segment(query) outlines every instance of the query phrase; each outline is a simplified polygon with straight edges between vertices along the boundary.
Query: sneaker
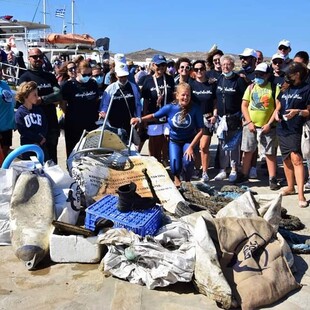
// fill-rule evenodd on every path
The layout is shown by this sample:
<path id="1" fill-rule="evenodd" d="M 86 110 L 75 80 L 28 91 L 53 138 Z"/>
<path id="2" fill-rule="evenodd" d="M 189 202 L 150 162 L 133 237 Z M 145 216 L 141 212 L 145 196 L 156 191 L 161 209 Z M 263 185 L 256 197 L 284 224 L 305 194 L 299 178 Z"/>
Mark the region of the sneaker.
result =
<path id="1" fill-rule="evenodd" d="M 257 177 L 257 171 L 256 167 L 251 167 L 250 171 L 249 172 L 249 178 L 252 179 L 256 179 Z"/>
<path id="2" fill-rule="evenodd" d="M 235 182 L 237 178 L 237 172 L 235 171 L 231 171 L 230 175 L 229 176 L 229 182 Z"/>
<path id="3" fill-rule="evenodd" d="M 271 190 L 276 190 L 280 189 L 281 186 L 280 185 L 275 177 L 273 177 L 269 179 L 269 185 Z"/>
<path id="4" fill-rule="evenodd" d="M 202 175 L 201 181 L 207 183 L 209 181 L 209 177 L 207 173 L 208 172 L 203 172 Z"/>
<path id="5" fill-rule="evenodd" d="M 305 184 L 305 187 L 306 189 L 310 189 L 310 176 Z"/>
<path id="6" fill-rule="evenodd" d="M 201 177 L 199 176 L 200 174 L 199 170 L 195 169 L 194 168 L 193 175 L 191 177 L 192 179 L 197 180 Z"/>
<path id="7" fill-rule="evenodd" d="M 233 182 L 236 184 L 240 184 L 248 182 L 248 177 L 246 176 L 242 173 L 240 173 L 239 175 L 238 173 L 236 180 Z"/>
<path id="8" fill-rule="evenodd" d="M 215 176 L 214 180 L 217 181 L 226 179 L 227 176 L 225 171 L 221 171 Z"/>

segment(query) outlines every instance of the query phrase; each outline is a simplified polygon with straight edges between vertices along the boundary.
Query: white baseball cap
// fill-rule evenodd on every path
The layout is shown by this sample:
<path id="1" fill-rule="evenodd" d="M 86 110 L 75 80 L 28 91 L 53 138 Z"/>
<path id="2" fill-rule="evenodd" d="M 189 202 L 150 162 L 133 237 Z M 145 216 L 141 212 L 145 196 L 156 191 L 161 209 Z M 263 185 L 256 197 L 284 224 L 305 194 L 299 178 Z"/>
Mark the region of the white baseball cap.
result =
<path id="1" fill-rule="evenodd" d="M 245 48 L 242 54 L 239 54 L 239 56 L 247 57 L 251 56 L 257 58 L 257 54 L 255 50 L 250 48 Z"/>

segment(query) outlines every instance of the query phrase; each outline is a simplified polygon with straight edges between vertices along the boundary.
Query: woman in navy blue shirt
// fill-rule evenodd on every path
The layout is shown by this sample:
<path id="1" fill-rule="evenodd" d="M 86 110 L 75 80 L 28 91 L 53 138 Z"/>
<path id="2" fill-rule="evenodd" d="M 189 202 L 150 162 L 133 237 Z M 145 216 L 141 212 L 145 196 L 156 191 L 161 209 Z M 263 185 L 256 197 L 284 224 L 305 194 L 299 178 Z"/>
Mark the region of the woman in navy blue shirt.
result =
<path id="1" fill-rule="evenodd" d="M 131 118 L 131 124 L 135 125 L 144 121 L 152 121 L 166 116 L 170 127 L 169 154 L 171 171 L 174 176 L 174 182 L 177 187 L 180 186 L 181 180 L 181 174 L 183 174 L 185 181 L 190 181 L 194 170 L 194 158 L 195 154 L 194 149 L 199 142 L 202 135 L 203 121 L 202 114 L 199 106 L 191 103 L 191 89 L 188 83 L 181 82 L 176 89 L 176 102 L 164 106 L 155 113 L 146 115 L 141 118 Z"/>
<path id="2" fill-rule="evenodd" d="M 209 164 L 209 148 L 217 116 L 216 99 L 216 83 L 210 84 L 206 76 L 206 62 L 202 60 L 198 60 L 193 63 L 193 68 L 195 79 L 190 81 L 192 101 L 200 107 L 202 113 L 204 118 L 204 122 L 203 135 L 200 141 L 200 151 L 202 170 L 202 182 L 209 182 L 209 177 L 207 173 L 208 168 Z"/>
<path id="3" fill-rule="evenodd" d="M 304 82 L 308 73 L 306 66 L 304 64 L 295 62 L 290 64 L 285 76 L 285 81 L 277 98 L 276 109 L 274 113 L 275 120 L 278 122 L 277 127 L 277 133 L 284 166 L 284 170 L 288 186 L 283 190 L 282 194 L 287 195 L 294 194 L 295 190 L 294 185 L 296 180 L 298 191 L 299 207 L 307 207 L 308 203 L 304 195 L 304 173 L 303 160 L 301 150 L 301 136 L 303 124 L 310 113 L 310 90 L 309 85 Z"/>

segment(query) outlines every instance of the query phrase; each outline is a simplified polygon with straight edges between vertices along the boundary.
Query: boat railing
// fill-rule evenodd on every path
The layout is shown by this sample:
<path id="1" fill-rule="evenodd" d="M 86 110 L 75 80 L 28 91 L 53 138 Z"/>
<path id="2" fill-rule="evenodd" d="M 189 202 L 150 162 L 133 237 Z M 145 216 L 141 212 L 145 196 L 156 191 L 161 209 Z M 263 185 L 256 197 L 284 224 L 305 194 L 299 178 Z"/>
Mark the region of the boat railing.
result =
<path id="1" fill-rule="evenodd" d="M 15 65 L 14 65 L 7 63 L 0 62 L 0 67 L 2 72 L 2 76 L 8 83 L 8 84 L 16 86 L 18 83 L 19 78 L 22 73 L 22 71 L 26 71 L 28 69 Z"/>

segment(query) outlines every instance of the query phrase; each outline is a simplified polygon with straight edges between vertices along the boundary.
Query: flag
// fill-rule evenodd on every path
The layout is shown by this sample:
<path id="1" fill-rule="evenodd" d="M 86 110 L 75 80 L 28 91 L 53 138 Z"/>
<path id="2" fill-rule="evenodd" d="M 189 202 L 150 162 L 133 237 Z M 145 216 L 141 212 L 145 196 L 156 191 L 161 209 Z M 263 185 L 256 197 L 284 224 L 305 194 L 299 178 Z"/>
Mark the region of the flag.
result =
<path id="1" fill-rule="evenodd" d="M 56 9 L 55 17 L 56 16 L 57 17 L 64 18 L 65 14 L 65 9 Z"/>

